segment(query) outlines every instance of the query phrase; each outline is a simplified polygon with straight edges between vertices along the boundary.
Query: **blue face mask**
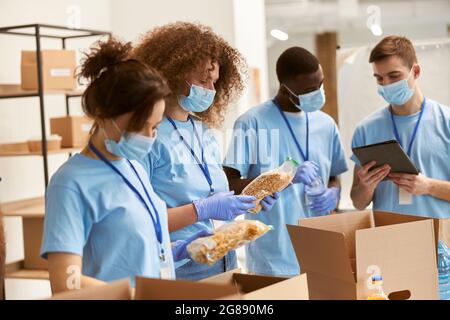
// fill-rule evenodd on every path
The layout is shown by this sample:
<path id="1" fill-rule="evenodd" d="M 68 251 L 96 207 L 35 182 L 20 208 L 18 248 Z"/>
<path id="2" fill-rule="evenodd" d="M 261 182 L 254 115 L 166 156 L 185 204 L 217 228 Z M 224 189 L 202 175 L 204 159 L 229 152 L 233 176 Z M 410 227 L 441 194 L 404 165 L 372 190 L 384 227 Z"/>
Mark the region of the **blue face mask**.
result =
<path id="1" fill-rule="evenodd" d="M 322 109 L 325 103 L 325 94 L 324 89 L 322 84 L 318 90 L 313 91 L 306 94 L 297 95 L 292 92 L 286 85 L 284 85 L 292 95 L 297 96 L 301 105 L 298 105 L 291 99 L 291 101 L 296 107 L 305 112 L 314 112 Z"/>
<path id="2" fill-rule="evenodd" d="M 398 106 L 403 105 L 410 100 L 414 93 L 414 89 L 409 87 L 408 80 L 411 74 L 405 79 L 386 85 L 378 85 L 378 92 L 389 104 Z"/>
<path id="3" fill-rule="evenodd" d="M 121 137 L 119 142 L 109 139 L 107 137 L 105 130 L 103 129 L 106 138 L 105 143 L 106 149 L 111 153 L 119 157 L 125 158 L 129 160 L 140 160 L 144 158 L 150 152 L 156 138 L 154 137 L 148 137 L 138 134 L 130 133 L 124 136 L 113 119 L 113 124 L 117 131 L 121 133 Z"/>
<path id="4" fill-rule="evenodd" d="M 191 112 L 202 112 L 207 110 L 213 103 L 215 97 L 216 91 L 212 90 L 200 86 L 187 84 L 190 85 L 190 91 L 189 96 L 182 96 L 184 95 L 179 96 L 179 103 L 182 108 L 186 111 Z"/>

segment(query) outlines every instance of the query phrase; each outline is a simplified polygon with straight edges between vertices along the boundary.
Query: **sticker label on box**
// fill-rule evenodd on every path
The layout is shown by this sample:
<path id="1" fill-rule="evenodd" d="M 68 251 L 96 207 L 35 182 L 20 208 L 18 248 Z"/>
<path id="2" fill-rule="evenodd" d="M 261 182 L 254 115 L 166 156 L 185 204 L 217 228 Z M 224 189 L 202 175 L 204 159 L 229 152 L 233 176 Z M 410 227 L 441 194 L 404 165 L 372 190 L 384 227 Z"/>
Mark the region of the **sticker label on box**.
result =
<path id="1" fill-rule="evenodd" d="M 71 69 L 67 68 L 53 68 L 55 69 L 50 69 L 50 75 L 53 77 L 68 77 L 72 76 L 72 74 Z"/>

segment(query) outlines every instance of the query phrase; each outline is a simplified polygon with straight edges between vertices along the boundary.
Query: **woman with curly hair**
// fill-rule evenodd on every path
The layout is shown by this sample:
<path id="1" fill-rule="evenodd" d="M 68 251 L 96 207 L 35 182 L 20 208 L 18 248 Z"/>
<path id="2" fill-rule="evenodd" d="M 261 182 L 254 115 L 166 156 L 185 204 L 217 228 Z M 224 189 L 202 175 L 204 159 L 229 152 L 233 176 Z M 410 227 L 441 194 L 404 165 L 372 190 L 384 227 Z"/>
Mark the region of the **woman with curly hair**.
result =
<path id="1" fill-rule="evenodd" d="M 193 23 L 179 22 L 156 28 L 145 35 L 131 55 L 159 71 L 167 80 L 171 93 L 166 100 L 166 112 L 158 131 L 158 139 L 148 156 L 143 163 L 148 172 L 156 193 L 167 203 L 171 241 L 184 240 L 200 230 L 213 231 L 213 220 L 229 221 L 255 207 L 254 206 L 255 197 L 234 195 L 229 189 L 227 178 L 222 169 L 219 144 L 209 129 L 218 128 L 222 125 L 227 108 L 237 98 L 244 88 L 243 78 L 246 68 L 244 60 L 240 53 L 208 27 Z M 211 266 L 198 264 L 192 260 L 186 259 L 176 264 L 176 278 L 198 280 L 227 271 L 236 267 L 236 252 L 230 252 L 225 258 Z M 267 209 L 273 204 L 275 198 L 269 197 L 265 202 Z"/>
<path id="2" fill-rule="evenodd" d="M 135 282 L 135 276 L 157 278 L 161 277 L 173 279 L 175 275 L 174 262 L 188 256 L 186 249 L 188 242 L 206 233 L 202 230 L 183 242 L 170 243 L 166 205 L 154 192 L 145 169 L 140 164 L 139 160 L 147 155 L 156 138 L 156 130 L 164 114 L 165 103 L 164 99 L 170 91 L 166 83 L 159 73 L 136 60 L 128 58 L 132 43 L 122 43 L 114 39 L 96 42 L 84 59 L 79 76 L 89 82 L 82 98 L 83 111 L 94 122 L 89 141 L 83 150 L 69 159 L 53 176 L 46 193 L 45 220 L 41 256 L 48 260 L 48 267 L 53 293 L 101 284 L 123 278 L 130 278 L 132 287 Z"/>

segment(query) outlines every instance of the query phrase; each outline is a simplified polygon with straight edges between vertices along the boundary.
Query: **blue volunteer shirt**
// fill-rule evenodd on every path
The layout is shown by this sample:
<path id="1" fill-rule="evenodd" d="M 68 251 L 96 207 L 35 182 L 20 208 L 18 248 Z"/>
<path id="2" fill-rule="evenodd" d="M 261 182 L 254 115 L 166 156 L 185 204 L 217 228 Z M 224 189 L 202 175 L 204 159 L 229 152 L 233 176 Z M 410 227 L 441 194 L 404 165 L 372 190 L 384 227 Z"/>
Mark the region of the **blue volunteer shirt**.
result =
<path id="1" fill-rule="evenodd" d="M 41 250 L 42 257 L 47 258 L 48 253 L 63 252 L 82 256 L 82 274 L 108 282 L 129 277 L 134 287 L 134 276 L 160 278 L 160 269 L 166 265 L 161 264 L 159 257 L 159 248 L 154 226 L 147 210 L 135 193 L 126 185 L 121 177 L 102 161 L 89 158 L 81 154 L 77 154 L 72 157 L 53 175 L 46 193 L 46 208 L 43 239 Z M 139 163 L 132 161 L 159 213 L 163 235 L 163 243 L 172 279 L 175 277 L 170 240 L 168 230 L 166 204 L 154 193 L 146 172 Z M 112 162 L 139 191 L 151 208 L 140 182 L 126 160 L 122 159 Z"/>
<path id="2" fill-rule="evenodd" d="M 290 156 L 300 163 L 304 161 L 279 111 L 273 102 L 270 100 L 251 109 L 238 118 L 234 126 L 233 140 L 230 145 L 224 165 L 239 171 L 242 177 L 252 179 L 267 171 L 278 167 Z M 248 271 L 257 273 L 284 276 L 293 276 L 300 272 L 298 262 L 287 231 L 286 224 L 297 225 L 299 220 L 311 216 L 305 208 L 304 193 L 304 186 L 300 184 L 294 184 L 285 189 L 271 211 L 267 212 L 262 211 L 258 214 L 247 214 L 246 219 L 258 219 L 266 224 L 274 226 L 273 230 L 254 242 L 250 243 L 246 248 Z M 327 182 L 330 177 L 335 177 L 348 170 L 337 127 L 333 119 L 321 111 L 309 113 L 309 160 L 319 164 L 321 177 Z M 295 133 L 302 148 L 306 151 L 306 116 L 304 112 L 298 113 L 292 113 L 284 112 Z"/>
<path id="3" fill-rule="evenodd" d="M 450 108 L 427 98 L 421 122 L 412 146 L 411 159 L 421 173 L 430 178 L 441 180 L 450 181 Z M 383 181 L 376 188 L 373 199 L 373 210 L 385 211 L 437 218 L 450 218 L 450 203 L 427 195 L 413 196 L 412 204 L 399 205 L 399 189 L 392 181 Z M 385 107 L 373 113 L 360 123 L 353 134 L 352 148 L 395 139 L 394 131 L 389 108 Z M 419 112 L 408 116 L 394 116 L 403 148 L 409 145 L 413 130 L 419 116 Z M 351 158 L 358 167 L 360 164 L 356 156 L 352 154 Z"/>
<path id="4" fill-rule="evenodd" d="M 190 151 L 180 139 L 179 135 L 165 116 L 158 130 L 158 137 L 148 157 L 144 159 L 143 166 L 148 172 L 151 183 L 159 197 L 164 200 L 169 208 L 173 208 L 189 204 L 198 199 L 210 196 L 210 187 L 202 171 Z M 208 166 L 215 193 L 229 191 L 228 181 L 222 167 L 221 162 L 220 148 L 213 131 L 200 121 L 194 120 L 197 131 L 202 142 L 205 160 Z M 213 266 L 203 265 L 187 259 L 177 262 L 176 267 L 177 278 L 197 280 L 223 272 L 227 269 L 237 266 L 234 250 L 226 258 L 228 266 L 224 266 L 222 261 Z M 212 220 L 204 220 L 193 224 L 170 234 L 172 241 L 183 240 L 201 230 L 206 230 L 213 232 L 214 228 Z M 191 121 L 174 121 L 177 127 L 199 159 L 201 159 L 201 146 L 195 137 Z"/>

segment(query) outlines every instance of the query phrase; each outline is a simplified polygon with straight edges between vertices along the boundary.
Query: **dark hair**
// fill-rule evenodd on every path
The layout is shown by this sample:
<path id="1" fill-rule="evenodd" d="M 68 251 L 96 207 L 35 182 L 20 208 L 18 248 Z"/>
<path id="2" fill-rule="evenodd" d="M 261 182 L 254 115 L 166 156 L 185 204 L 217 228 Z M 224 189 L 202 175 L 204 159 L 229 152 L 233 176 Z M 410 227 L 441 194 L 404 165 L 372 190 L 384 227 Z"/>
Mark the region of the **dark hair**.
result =
<path id="1" fill-rule="evenodd" d="M 172 93 L 168 101 L 173 104 L 177 103 L 178 96 L 186 86 L 186 75 L 208 59 L 219 64 L 220 70 L 220 76 L 215 85 L 216 94 L 213 105 L 205 111 L 196 114 L 199 118 L 211 127 L 220 127 L 224 120 L 226 112 L 230 106 L 240 95 L 244 88 L 247 69 L 243 56 L 225 40 L 214 32 L 210 27 L 196 23 L 182 22 L 177 22 L 154 28 L 143 36 L 133 52 L 132 56 L 152 67 L 157 69 L 167 80 Z"/>
<path id="2" fill-rule="evenodd" d="M 91 47 L 91 52 L 85 55 L 78 77 L 87 79 L 89 84 L 82 97 L 82 107 L 87 116 L 97 121 L 107 119 L 114 118 L 126 113 L 134 112 L 125 131 L 134 132 L 141 131 L 151 114 L 155 103 L 169 95 L 170 91 L 165 81 L 158 72 L 136 60 L 127 58 L 133 46 L 129 42 L 124 44 L 114 39 L 110 39 L 106 41 L 99 41 Z"/>
<path id="3" fill-rule="evenodd" d="M 278 59 L 276 65 L 276 71 L 279 82 L 282 83 L 299 75 L 305 74 L 309 74 L 313 73 L 317 71 L 319 67 L 319 62 L 317 58 L 311 53 L 307 50 L 301 47 L 291 47 L 283 52 Z"/>
<path id="4" fill-rule="evenodd" d="M 388 57 L 392 56 L 396 56 L 402 59 L 405 65 L 412 69 L 413 64 L 417 62 L 416 52 L 412 43 L 408 38 L 400 36 L 389 36 L 382 39 L 372 50 L 369 59 L 369 63 L 380 61 Z"/>

